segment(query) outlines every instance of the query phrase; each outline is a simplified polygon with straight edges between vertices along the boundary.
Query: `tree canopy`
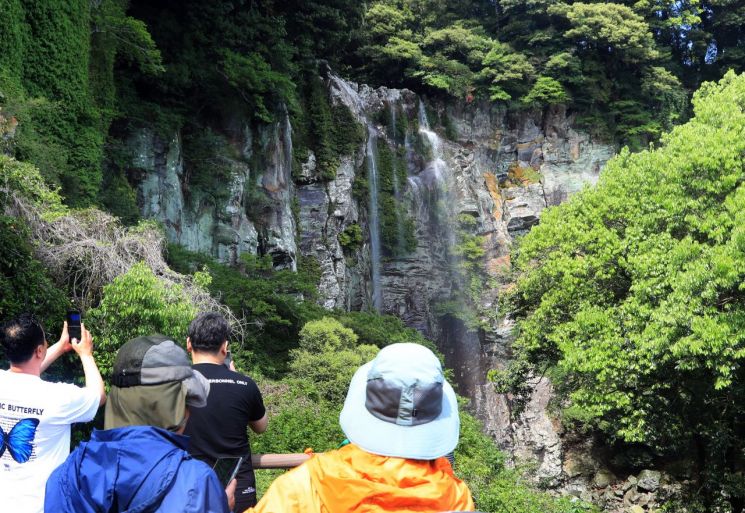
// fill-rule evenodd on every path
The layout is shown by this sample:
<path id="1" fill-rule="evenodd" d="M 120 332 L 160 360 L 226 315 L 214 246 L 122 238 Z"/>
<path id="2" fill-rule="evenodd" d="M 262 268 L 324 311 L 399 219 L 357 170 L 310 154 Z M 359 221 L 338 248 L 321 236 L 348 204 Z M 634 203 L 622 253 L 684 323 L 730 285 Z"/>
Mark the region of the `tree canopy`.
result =
<path id="1" fill-rule="evenodd" d="M 718 83 L 706 83 L 693 97 L 694 118 L 662 138 L 660 147 L 632 155 L 627 149 L 608 163 L 596 188 L 586 189 L 564 205 L 545 211 L 539 224 L 521 241 L 515 262 L 518 280 L 510 299 L 520 323 L 515 347 L 517 358 L 508 372 L 494 376 L 506 390 L 547 369 L 567 401 L 561 412 L 566 423 L 598 430 L 611 442 L 641 444 L 657 455 L 695 454 L 697 477 L 708 492 L 703 499 L 710 509 L 723 490 L 732 501 L 743 501 L 742 452 L 743 448 L 745 389 L 745 166 L 745 76 L 730 72 Z"/>

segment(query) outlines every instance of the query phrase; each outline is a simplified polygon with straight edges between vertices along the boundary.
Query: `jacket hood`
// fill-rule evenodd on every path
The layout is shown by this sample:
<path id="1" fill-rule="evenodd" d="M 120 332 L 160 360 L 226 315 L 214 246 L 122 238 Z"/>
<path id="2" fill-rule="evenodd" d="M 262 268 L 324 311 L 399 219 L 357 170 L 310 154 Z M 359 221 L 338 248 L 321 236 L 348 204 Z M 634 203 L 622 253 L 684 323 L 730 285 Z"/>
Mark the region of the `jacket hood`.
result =
<path id="1" fill-rule="evenodd" d="M 188 447 L 188 438 L 162 429 L 148 426 L 132 426 L 102 431 L 94 431 L 89 442 L 81 443 L 58 471 L 67 493 L 70 504 L 77 513 L 92 513 L 111 510 L 132 513 L 144 513 L 156 509 L 169 489 L 184 458 L 184 452 Z"/>
<path id="2" fill-rule="evenodd" d="M 474 509 L 469 490 L 464 483 L 454 476 L 450 463 L 444 457 L 433 460 L 415 460 L 370 454 L 352 443 L 336 451 L 316 455 L 307 462 L 314 488 L 322 504 L 335 513 L 347 513 L 364 511 L 449 511 L 454 504 L 464 504 L 468 510 Z"/>

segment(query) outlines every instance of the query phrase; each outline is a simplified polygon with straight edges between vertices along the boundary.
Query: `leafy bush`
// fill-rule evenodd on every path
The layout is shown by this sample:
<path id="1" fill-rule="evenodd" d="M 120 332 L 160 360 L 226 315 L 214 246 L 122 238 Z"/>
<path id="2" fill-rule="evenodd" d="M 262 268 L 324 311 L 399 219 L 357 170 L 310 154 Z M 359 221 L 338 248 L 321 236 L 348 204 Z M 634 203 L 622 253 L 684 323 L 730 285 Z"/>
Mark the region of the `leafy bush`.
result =
<path id="1" fill-rule="evenodd" d="M 321 399 L 339 404 L 343 402 L 351 378 L 357 368 L 374 357 L 379 349 L 374 345 L 357 345 L 357 335 L 334 318 L 327 317 L 309 322 L 300 331 L 299 347 L 290 353 L 291 359 L 290 368 L 293 376 L 308 385 L 306 397 L 315 400 Z"/>
<path id="2" fill-rule="evenodd" d="M 353 252 L 361 246 L 363 241 L 363 235 L 359 224 L 353 223 L 345 228 L 339 235 L 338 241 L 342 248 L 347 252 Z"/>
<path id="3" fill-rule="evenodd" d="M 522 240 L 515 263 L 519 277 L 512 301 L 521 326 L 515 347 L 518 358 L 512 373 L 498 377 L 517 386 L 526 374 L 553 365 L 556 384 L 566 395 L 565 421 L 594 428 L 613 441 L 642 444 L 658 455 L 686 452 L 694 461 L 704 501 L 710 509 L 720 502 L 722 488 L 734 507 L 745 498 L 736 483 L 743 483 L 739 470 L 743 459 L 726 456 L 743 450 L 740 421 L 742 414 L 745 347 L 743 283 L 745 276 L 745 191 L 744 180 L 745 156 L 745 77 L 729 72 L 720 83 L 706 83 L 693 98 L 695 118 L 666 135 L 660 148 L 633 155 L 626 150 L 609 162 L 596 188 L 585 190 L 566 204 L 543 212 L 541 223 Z"/>
<path id="4" fill-rule="evenodd" d="M 34 258 L 27 228 L 21 220 L 0 214 L 0 319 L 7 320 L 25 311 L 34 314 L 51 333 L 58 333 L 67 310 L 71 305 L 64 291 L 57 287 L 42 264 Z"/>
<path id="5" fill-rule="evenodd" d="M 104 288 L 103 299 L 99 305 L 88 311 L 88 320 L 91 331 L 96 334 L 97 348 L 96 356 L 98 364 L 105 381 L 109 380 L 117 350 L 127 341 L 138 336 L 160 333 L 170 337 L 175 341 L 181 343 L 185 342 L 188 325 L 197 313 L 196 308 L 178 285 L 169 286 L 160 281 L 145 264 L 137 264 Z"/>
<path id="6" fill-rule="evenodd" d="M 340 312 L 335 316 L 343 325 L 353 330 L 361 344 L 375 345 L 380 348 L 393 343 L 404 342 L 412 342 L 424 345 L 434 350 L 434 346 L 432 342 L 422 336 L 420 332 L 412 328 L 407 327 L 400 318 L 390 315 L 383 315 L 367 312 Z"/>

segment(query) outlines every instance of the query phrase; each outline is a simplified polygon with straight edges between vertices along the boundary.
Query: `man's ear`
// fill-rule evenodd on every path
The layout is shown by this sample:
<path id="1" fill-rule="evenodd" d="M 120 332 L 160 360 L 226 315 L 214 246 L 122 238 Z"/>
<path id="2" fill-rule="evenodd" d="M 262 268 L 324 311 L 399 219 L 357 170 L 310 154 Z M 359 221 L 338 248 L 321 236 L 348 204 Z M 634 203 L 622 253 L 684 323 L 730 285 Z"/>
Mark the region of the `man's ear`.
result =
<path id="1" fill-rule="evenodd" d="M 34 354 L 35 357 L 41 360 L 45 359 L 45 355 L 46 349 L 45 344 L 41 344 L 36 347 Z"/>
<path id="2" fill-rule="evenodd" d="M 228 340 L 226 339 L 223 343 L 221 347 L 221 354 L 227 356 L 228 348 Z"/>
<path id="3" fill-rule="evenodd" d="M 186 342 L 186 349 L 188 353 L 191 353 L 193 350 L 190 337 L 187 337 Z"/>

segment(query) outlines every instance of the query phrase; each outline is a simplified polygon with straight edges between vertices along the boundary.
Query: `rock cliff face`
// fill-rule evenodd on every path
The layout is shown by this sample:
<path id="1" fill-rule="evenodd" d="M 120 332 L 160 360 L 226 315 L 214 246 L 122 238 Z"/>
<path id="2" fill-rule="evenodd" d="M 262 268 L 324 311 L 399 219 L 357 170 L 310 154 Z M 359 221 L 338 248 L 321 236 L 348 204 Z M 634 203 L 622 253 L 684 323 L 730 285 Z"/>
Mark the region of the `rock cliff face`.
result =
<path id="1" fill-rule="evenodd" d="M 178 133 L 168 140 L 148 129 L 143 129 L 133 132 L 128 139 L 129 154 L 133 155 L 131 169 L 138 178 L 138 199 L 143 217 L 155 219 L 163 224 L 170 240 L 191 250 L 213 255 L 221 261 L 235 262 L 241 253 L 271 254 L 276 268 L 296 268 L 295 220 L 292 211 L 294 187 L 291 177 L 291 163 L 292 147 L 290 122 L 286 112 L 277 123 L 263 127 L 255 133 L 245 127 L 241 132 L 243 137 L 236 143 L 240 156 L 222 163 L 230 168 L 229 182 L 221 184 L 223 202 L 218 202 L 213 195 L 197 187 L 190 187 L 185 171 L 182 142 Z M 258 188 L 262 190 L 261 197 L 251 193 Z M 258 163 L 253 169 L 249 162 Z M 255 206 L 258 197 L 261 203 Z"/>
<path id="2" fill-rule="evenodd" d="M 185 176 L 180 137 L 164 140 L 145 129 L 132 134 L 129 141 L 141 178 L 138 191 L 143 214 L 163 222 L 172 241 L 232 263 L 243 252 L 271 254 L 277 267 L 294 267 L 298 255 L 315 257 L 321 266 L 320 298 L 325 307 L 357 310 L 378 307 L 382 312 L 394 314 L 436 341 L 456 374 L 460 391 L 472 399 L 472 407 L 498 442 L 515 456 L 539 460 L 538 476 L 555 485 L 571 480 L 563 467 L 565 455 L 556 425 L 545 412 L 551 385 L 540 381 L 528 411 L 516 422 L 510 420 L 509 404 L 486 383 L 486 371 L 503 366 L 509 355 L 511 324 L 496 308 L 500 279 L 508 267 L 511 241 L 537 223 L 544 208 L 559 203 L 588 183 L 594 183 L 615 148 L 598 142 L 573 127 L 573 118 L 560 106 L 537 112 L 509 113 L 500 108 L 477 102 L 448 105 L 431 103 L 410 91 L 355 85 L 330 74 L 324 78 L 332 104 L 346 106 L 368 136 L 351 154 L 341 156 L 335 179 L 323 180 L 315 173 L 316 159 L 311 151 L 292 181 L 292 126 L 286 113 L 275 124 L 244 130 L 237 143 L 242 157 L 232 160 L 227 200 L 219 204 L 198 190 L 190 190 Z M 469 332 L 469 321 L 452 313 L 452 302 L 464 299 L 490 329 Z M 363 242 L 355 247 L 342 246 L 341 235 L 355 224 L 362 228 Z M 364 179 L 368 194 L 360 196 L 356 181 Z M 469 240 L 478 244 L 469 256 L 462 245 Z M 478 298 L 467 294 L 476 287 Z"/>

